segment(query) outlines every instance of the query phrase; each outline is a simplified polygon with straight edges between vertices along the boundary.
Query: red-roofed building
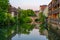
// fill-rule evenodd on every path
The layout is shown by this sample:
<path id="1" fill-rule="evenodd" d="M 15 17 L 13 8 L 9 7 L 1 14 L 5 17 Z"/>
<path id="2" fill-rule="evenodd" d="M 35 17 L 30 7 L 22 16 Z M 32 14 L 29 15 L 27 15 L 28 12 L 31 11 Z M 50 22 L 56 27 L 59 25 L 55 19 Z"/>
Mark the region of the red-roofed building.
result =
<path id="1" fill-rule="evenodd" d="M 43 12 L 44 10 L 47 6 L 48 5 L 40 5 L 40 12 Z"/>

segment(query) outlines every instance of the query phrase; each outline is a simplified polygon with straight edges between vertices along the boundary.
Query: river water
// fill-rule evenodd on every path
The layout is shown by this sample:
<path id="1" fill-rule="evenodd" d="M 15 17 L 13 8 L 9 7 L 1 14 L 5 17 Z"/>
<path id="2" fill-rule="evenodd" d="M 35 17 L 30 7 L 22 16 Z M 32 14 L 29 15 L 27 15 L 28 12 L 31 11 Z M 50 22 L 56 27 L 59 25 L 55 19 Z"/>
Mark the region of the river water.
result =
<path id="1" fill-rule="evenodd" d="M 16 34 L 13 38 L 12 36 L 12 40 L 48 40 L 46 36 L 42 35 L 40 35 L 39 29 L 32 29 L 34 30 L 30 31 L 30 34 Z"/>
<path id="2" fill-rule="evenodd" d="M 16 27 L 18 26 L 15 25 L 6 27 L 0 29 L 0 40 L 60 40 L 60 38 L 57 34 L 56 36 L 56 33 L 55 33 L 50 30 L 45 30 L 47 29 L 43 30 L 38 29 L 40 28 L 34 27 L 32 25 L 32 27 L 28 25 L 29 26 L 26 25 L 22 27 L 20 26 Z"/>

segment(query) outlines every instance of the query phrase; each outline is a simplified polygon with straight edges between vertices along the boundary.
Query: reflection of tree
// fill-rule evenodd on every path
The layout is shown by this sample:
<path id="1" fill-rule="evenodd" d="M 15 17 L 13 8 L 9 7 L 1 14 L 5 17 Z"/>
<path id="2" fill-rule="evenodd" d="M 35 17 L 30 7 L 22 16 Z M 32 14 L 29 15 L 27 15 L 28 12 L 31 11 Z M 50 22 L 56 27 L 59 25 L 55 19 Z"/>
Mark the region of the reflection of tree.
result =
<path id="1" fill-rule="evenodd" d="M 18 29 L 18 33 L 23 34 L 29 34 L 31 30 L 32 30 L 34 26 L 30 24 L 22 24 L 22 26 L 21 24 L 19 28 L 18 26 L 19 31 Z"/>
<path id="2" fill-rule="evenodd" d="M 1 39 L 0 40 L 9 40 L 14 36 L 16 35 L 17 31 L 17 26 L 15 25 L 11 26 L 6 27 L 8 28 L 4 28 L 0 29 L 0 37 Z M 33 25 L 29 24 L 21 24 L 23 25 L 18 25 L 18 33 L 21 34 L 29 34 L 32 29 L 34 28 Z"/>
<path id="3" fill-rule="evenodd" d="M 5 37 L 3 32 L 2 31 L 1 29 L 0 31 L 0 40 L 6 40 L 6 37 Z"/>
<path id="4" fill-rule="evenodd" d="M 9 38 L 15 31 L 16 33 L 16 26 L 12 26 L 14 27 L 10 26 L 6 27 L 8 28 L 4 28 L 0 29 L 0 37 L 1 39 L 0 40 L 9 40 L 6 38 Z"/>

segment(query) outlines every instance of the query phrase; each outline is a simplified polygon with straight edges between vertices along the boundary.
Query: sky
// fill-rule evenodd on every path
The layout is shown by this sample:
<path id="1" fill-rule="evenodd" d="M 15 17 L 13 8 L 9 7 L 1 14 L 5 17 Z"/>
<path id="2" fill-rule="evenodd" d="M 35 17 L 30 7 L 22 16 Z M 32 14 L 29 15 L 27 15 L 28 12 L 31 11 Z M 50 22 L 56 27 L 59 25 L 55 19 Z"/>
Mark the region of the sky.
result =
<path id="1" fill-rule="evenodd" d="M 15 7 L 17 8 L 20 7 L 22 9 L 28 9 L 39 10 L 40 5 L 47 5 L 52 1 L 50 0 L 9 0 L 10 4 Z"/>

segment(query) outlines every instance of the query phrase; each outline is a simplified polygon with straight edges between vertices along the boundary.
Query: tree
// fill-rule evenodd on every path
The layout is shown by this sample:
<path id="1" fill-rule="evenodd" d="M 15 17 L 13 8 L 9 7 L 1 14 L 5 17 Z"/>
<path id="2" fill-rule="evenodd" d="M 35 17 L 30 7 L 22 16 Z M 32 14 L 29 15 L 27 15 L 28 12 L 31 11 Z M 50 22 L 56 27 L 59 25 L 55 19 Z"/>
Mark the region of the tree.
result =
<path id="1" fill-rule="evenodd" d="M 5 22 L 4 20 L 5 25 L 11 25 L 15 23 L 15 21 L 14 17 L 12 17 L 10 13 L 6 13 L 5 16 Z"/>
<path id="2" fill-rule="evenodd" d="M 36 16 L 33 10 L 29 9 L 27 11 L 28 16 Z"/>
<path id="3" fill-rule="evenodd" d="M 6 25 L 15 23 L 15 19 L 12 17 L 10 13 L 8 13 L 9 1 L 10 0 L 3 0 L 5 1 L 1 0 L 0 1 L 0 16 L 1 14 L 0 19 L 0 25 L 6 26 L 4 25 Z"/>
<path id="4" fill-rule="evenodd" d="M 39 19 L 41 23 L 40 26 L 40 30 L 45 30 L 46 28 L 46 24 L 47 26 L 46 21 L 46 17 L 47 16 L 43 15 L 42 11 L 39 15 L 41 17 Z"/>
<path id="5" fill-rule="evenodd" d="M 27 9 L 29 10 L 19 10 L 18 13 L 18 17 L 19 23 L 30 23 L 32 21 L 30 17 L 35 15 L 33 10 Z"/>
<path id="6" fill-rule="evenodd" d="M 42 14 L 44 13 L 43 12 L 39 13 L 40 18 L 39 16 L 40 22 L 45 22 L 46 16 Z"/>
<path id="7" fill-rule="evenodd" d="M 5 15 L 8 11 L 8 6 L 9 8 L 8 3 L 9 5 L 8 1 L 9 0 L 3 0 L 5 1 L 1 0 L 0 1 L 0 25 L 4 25 L 5 17 L 6 19 Z"/>
<path id="8" fill-rule="evenodd" d="M 0 13 L 3 12 L 7 12 L 8 8 L 9 4 L 8 6 L 9 3 L 8 2 L 10 1 L 6 0 L 2 1 L 4 0 L 0 0 Z"/>

